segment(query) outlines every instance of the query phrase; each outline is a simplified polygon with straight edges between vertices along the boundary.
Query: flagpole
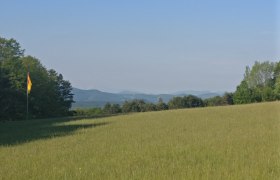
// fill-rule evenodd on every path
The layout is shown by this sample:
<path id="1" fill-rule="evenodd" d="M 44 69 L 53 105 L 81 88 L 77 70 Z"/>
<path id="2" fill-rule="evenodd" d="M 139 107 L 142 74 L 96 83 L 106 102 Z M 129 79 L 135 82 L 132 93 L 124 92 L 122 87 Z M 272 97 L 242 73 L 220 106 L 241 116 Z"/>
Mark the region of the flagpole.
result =
<path id="1" fill-rule="evenodd" d="M 27 76 L 26 77 L 27 77 L 26 81 L 27 80 L 27 85 L 26 85 L 27 106 L 26 105 L 27 109 L 26 109 L 26 120 L 28 120 L 28 111 L 29 111 L 29 107 L 28 107 L 29 103 L 28 103 L 28 72 L 27 72 Z M 29 70 L 28 70 L 29 71 Z"/>

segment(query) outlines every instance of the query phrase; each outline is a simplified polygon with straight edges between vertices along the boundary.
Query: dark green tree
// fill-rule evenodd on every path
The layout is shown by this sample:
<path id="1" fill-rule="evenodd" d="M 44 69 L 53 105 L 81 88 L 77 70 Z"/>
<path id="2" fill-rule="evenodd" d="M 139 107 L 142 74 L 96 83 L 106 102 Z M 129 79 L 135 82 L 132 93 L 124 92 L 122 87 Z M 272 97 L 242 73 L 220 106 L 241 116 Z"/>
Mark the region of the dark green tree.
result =
<path id="1" fill-rule="evenodd" d="M 233 105 L 234 104 L 233 99 L 233 93 L 230 93 L 226 92 L 223 96 L 224 101 L 226 104 L 227 105 Z"/>
<path id="2" fill-rule="evenodd" d="M 192 95 L 188 95 L 190 96 L 179 97 L 175 97 L 171 99 L 168 103 L 169 108 L 172 109 L 188 108 L 199 107 L 203 107 L 204 105 L 203 101 L 202 99 Z"/>
<path id="3" fill-rule="evenodd" d="M 170 109 L 176 109 L 185 108 L 185 104 L 182 97 L 175 97 L 171 99 L 168 103 L 169 110 Z"/>
<path id="4" fill-rule="evenodd" d="M 0 120 L 4 119 L 8 120 L 18 118 L 16 119 L 20 119 L 24 118 L 24 114 L 26 107 L 26 103 L 24 102 L 25 96 L 25 88 L 26 70 L 23 66 L 20 59 L 23 55 L 24 50 L 22 50 L 19 44 L 13 39 L 8 40 L 0 37 Z"/>
<path id="5" fill-rule="evenodd" d="M 103 113 L 106 114 L 115 114 L 120 113 L 122 112 L 121 108 L 119 104 L 114 104 L 106 103 L 103 109 Z"/>
<path id="6" fill-rule="evenodd" d="M 275 98 L 279 100 L 280 100 L 280 76 L 278 76 L 275 81 L 274 90 Z"/>
<path id="7" fill-rule="evenodd" d="M 62 75 L 57 73 L 53 70 L 48 71 L 40 62 L 38 59 L 30 56 L 24 56 L 24 50 L 22 50 L 18 42 L 13 39 L 8 39 L 0 38 L 0 111 L 0 119 L 10 120 L 17 119 L 25 119 L 26 111 L 26 87 L 27 83 L 26 80 L 27 71 L 29 70 L 33 86 L 30 94 L 29 95 L 29 112 L 31 118 L 49 117 L 58 116 L 64 116 L 68 114 L 73 100 L 72 88 L 70 82 L 64 80 Z"/>
<path id="8" fill-rule="evenodd" d="M 204 106 L 203 101 L 202 99 L 192 95 L 188 95 L 190 96 L 185 96 L 183 97 L 184 107 L 189 108 L 198 107 L 202 107 Z"/>
<path id="9" fill-rule="evenodd" d="M 165 103 L 164 103 L 162 98 L 159 98 L 158 103 L 156 105 L 156 109 L 159 111 L 164 110 L 168 110 L 168 105 Z"/>
<path id="10" fill-rule="evenodd" d="M 238 85 L 235 94 L 234 92 L 233 98 L 234 104 L 243 104 L 250 103 L 252 102 L 251 98 L 252 100 L 252 91 L 250 90 L 248 85 L 246 81 L 243 80 L 239 86 Z"/>
<path id="11" fill-rule="evenodd" d="M 274 71 L 274 75 L 273 79 L 274 83 L 273 91 L 274 93 L 275 99 L 280 100 L 280 61 L 276 63 Z"/>
<path id="12" fill-rule="evenodd" d="M 214 96 L 216 97 L 208 98 L 204 100 L 205 106 L 222 106 L 227 104 L 226 101 L 227 100 L 223 97 L 219 96 Z"/>
<path id="13" fill-rule="evenodd" d="M 137 99 L 130 101 L 125 101 L 122 107 L 122 111 L 125 113 L 130 112 L 145 112 L 146 108 L 145 110 L 145 106 L 146 104 L 144 100 L 140 100 Z"/>
<path id="14" fill-rule="evenodd" d="M 157 110 L 157 106 L 155 104 L 151 103 L 145 103 L 144 108 L 144 112 L 155 111 Z"/>

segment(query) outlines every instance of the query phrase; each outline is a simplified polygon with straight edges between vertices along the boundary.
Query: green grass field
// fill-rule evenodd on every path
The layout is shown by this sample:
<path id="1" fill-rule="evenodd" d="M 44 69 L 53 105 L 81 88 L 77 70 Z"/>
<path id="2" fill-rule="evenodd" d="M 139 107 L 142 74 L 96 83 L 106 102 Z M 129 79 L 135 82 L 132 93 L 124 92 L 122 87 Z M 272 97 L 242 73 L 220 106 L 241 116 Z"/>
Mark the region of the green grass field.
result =
<path id="1" fill-rule="evenodd" d="M 94 119 L 72 120 L 67 119 L 37 120 L 17 122 L 8 122 L 0 123 L 0 179 L 247 179 L 280 179 L 280 101 L 271 103 L 266 103 L 236 106 L 190 109 L 144 113 Z"/>

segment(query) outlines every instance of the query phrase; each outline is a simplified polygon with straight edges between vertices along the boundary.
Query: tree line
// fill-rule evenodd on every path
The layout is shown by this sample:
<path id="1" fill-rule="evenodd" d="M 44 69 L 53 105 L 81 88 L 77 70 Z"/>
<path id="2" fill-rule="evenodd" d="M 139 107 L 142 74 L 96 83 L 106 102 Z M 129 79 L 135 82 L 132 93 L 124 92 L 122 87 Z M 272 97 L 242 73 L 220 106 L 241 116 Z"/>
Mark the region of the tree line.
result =
<path id="1" fill-rule="evenodd" d="M 25 56 L 24 51 L 16 40 L 12 39 L 7 39 L 0 37 L 0 120 L 20 120 L 25 119 L 26 115 L 27 99 L 26 95 L 27 77 L 27 73 L 29 70 L 32 83 L 32 89 L 29 95 L 29 118 L 42 118 L 64 116 L 68 116 L 70 111 L 71 105 L 73 101 L 72 87 L 70 82 L 63 79 L 63 76 L 52 69 L 49 70 L 43 66 L 37 58 L 30 56 Z"/>
<path id="2" fill-rule="evenodd" d="M 279 100 L 280 98 L 280 62 L 272 62 L 266 61 L 264 62 L 255 62 L 254 66 L 251 68 L 247 66 L 245 71 L 244 78 L 240 84 L 241 85 L 238 85 L 236 90 L 234 94 L 234 104 L 243 104 L 259 102 L 268 101 L 272 101 Z"/>
<path id="3" fill-rule="evenodd" d="M 232 98 L 233 94 L 231 93 L 225 93 L 225 95 L 221 97 L 220 96 L 212 97 L 214 98 L 209 98 L 204 100 L 198 97 L 191 95 L 186 96 L 182 97 L 175 97 L 171 99 L 168 103 L 163 102 L 162 98 L 159 98 L 158 102 L 156 103 L 151 103 L 140 99 L 136 99 L 128 101 L 125 101 L 122 105 L 116 104 L 107 103 L 103 108 L 78 109 L 77 109 L 73 111 L 75 115 L 80 116 L 90 116 L 107 115 L 123 113 L 141 112 L 158 111 L 177 109 L 190 108 L 194 108 L 210 106 L 227 105 L 232 105 Z"/>

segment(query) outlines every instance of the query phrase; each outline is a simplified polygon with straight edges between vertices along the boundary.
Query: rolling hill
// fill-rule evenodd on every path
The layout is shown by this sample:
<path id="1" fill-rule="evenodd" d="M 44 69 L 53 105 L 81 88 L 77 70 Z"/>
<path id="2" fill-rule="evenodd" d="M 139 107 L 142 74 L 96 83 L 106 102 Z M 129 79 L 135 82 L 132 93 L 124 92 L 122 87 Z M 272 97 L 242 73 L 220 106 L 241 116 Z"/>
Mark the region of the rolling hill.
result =
<path id="1" fill-rule="evenodd" d="M 280 116 L 279 112 L 280 102 L 239 105 L 219 107 L 173 110 L 157 112 L 139 113 L 94 119 L 53 119 L 22 121 L 0 123 L 0 179 L 233 179 L 280 179 Z"/>
<path id="2" fill-rule="evenodd" d="M 125 91 L 120 93 L 112 93 L 104 92 L 97 90 L 84 90 L 76 88 L 73 88 L 74 99 L 75 103 L 73 104 L 73 108 L 80 108 L 99 107 L 103 107 L 107 102 L 111 103 L 122 104 L 125 100 L 142 99 L 146 101 L 146 102 L 157 103 L 159 98 L 162 98 L 164 102 L 167 102 L 174 97 L 177 96 L 194 95 L 199 97 L 203 99 L 216 96 L 218 95 L 222 95 L 223 93 L 212 92 L 206 91 L 185 91 L 179 92 L 172 94 L 151 94 L 128 92 Z"/>

